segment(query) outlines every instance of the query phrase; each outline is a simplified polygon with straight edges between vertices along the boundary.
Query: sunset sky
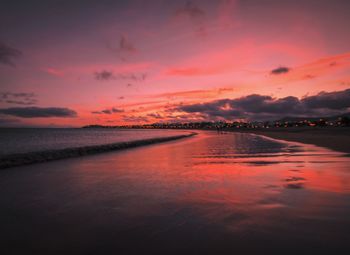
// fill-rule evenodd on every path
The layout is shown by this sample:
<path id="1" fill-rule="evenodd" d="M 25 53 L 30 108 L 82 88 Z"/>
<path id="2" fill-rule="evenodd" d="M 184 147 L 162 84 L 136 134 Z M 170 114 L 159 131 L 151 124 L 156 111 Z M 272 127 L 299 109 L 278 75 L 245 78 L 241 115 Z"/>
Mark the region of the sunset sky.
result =
<path id="1" fill-rule="evenodd" d="M 350 111 L 350 0 L 206 0 L 202 1 L 136 0 L 37 1 L 3 0 L 0 6 L 0 126 L 80 126 L 90 124 L 114 125 L 213 120 L 273 120 L 285 116 L 309 116 L 334 115 Z"/>

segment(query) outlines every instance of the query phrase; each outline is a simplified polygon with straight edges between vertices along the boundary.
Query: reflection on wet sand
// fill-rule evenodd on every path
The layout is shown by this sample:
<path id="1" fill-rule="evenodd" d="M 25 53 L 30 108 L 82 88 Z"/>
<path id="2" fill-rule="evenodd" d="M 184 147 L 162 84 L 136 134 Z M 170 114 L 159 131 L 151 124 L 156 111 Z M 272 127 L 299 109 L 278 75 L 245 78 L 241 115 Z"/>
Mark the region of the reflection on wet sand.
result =
<path id="1" fill-rule="evenodd" d="M 0 237 L 11 245 L 11 240 L 20 239 L 24 245 L 19 250 L 59 251 L 65 254 L 85 253 L 89 254 L 115 252 L 122 254 L 160 253 L 165 254 L 243 254 L 288 253 L 327 252 L 331 254 L 338 249 L 349 248 L 350 226 L 350 176 L 349 167 L 350 159 L 339 153 L 320 148 L 291 143 L 285 143 L 250 134 L 221 134 L 202 132 L 198 136 L 186 140 L 120 152 L 24 167 L 1 173 L 1 203 L 3 207 L 0 222 L 4 230 Z"/>

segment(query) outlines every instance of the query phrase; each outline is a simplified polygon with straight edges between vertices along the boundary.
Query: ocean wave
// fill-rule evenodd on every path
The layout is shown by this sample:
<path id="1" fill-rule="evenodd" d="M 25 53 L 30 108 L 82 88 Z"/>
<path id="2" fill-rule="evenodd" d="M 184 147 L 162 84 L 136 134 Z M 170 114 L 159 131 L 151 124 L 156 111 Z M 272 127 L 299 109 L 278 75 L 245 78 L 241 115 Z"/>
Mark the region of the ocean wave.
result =
<path id="1" fill-rule="evenodd" d="M 171 141 L 196 135 L 194 132 L 189 134 L 175 136 L 154 138 L 148 139 L 123 142 L 108 144 L 88 146 L 69 148 L 62 149 L 56 150 L 52 150 L 32 152 L 2 156 L 0 156 L 0 169 L 8 168 L 18 166 L 24 165 L 44 162 L 61 159 L 68 158 L 77 157 L 101 153 L 110 151 L 119 150 L 154 144 L 164 142 Z"/>

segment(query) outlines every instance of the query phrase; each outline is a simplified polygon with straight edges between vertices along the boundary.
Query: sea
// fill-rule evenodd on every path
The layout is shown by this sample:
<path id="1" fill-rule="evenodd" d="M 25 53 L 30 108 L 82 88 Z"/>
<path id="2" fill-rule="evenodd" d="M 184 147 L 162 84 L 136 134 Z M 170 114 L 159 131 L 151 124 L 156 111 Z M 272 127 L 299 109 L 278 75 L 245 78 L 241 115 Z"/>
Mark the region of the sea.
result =
<path id="1" fill-rule="evenodd" d="M 126 142 L 144 140 L 148 139 L 169 137 L 184 134 L 188 134 L 189 132 L 178 130 L 124 129 L 85 128 L 0 128 L 0 157 L 15 154 L 20 154 L 37 152 L 41 152 L 74 148 L 80 148 L 90 146 L 95 146 Z"/>

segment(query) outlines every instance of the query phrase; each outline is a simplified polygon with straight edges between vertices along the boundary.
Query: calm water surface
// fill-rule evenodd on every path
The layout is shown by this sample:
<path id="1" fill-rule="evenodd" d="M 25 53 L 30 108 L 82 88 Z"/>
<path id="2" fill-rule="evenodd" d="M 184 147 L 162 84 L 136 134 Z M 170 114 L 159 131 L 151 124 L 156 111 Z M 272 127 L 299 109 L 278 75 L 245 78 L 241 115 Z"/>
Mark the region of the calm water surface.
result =
<path id="1" fill-rule="evenodd" d="M 255 135 L 230 133 L 222 134 L 201 132 L 198 136 L 174 142 L 106 154 L 9 169 L 0 172 L 0 224 L 2 229 L 0 239 L 3 248 L 14 252 L 44 254 L 346 254 L 350 247 L 350 159 L 342 154 L 321 148 L 293 143 L 285 143 Z"/>
<path id="2" fill-rule="evenodd" d="M 19 153 L 24 153 L 40 151 L 55 150 L 70 148 L 100 145 L 123 142 L 149 139 L 153 138 L 174 136 L 189 132 L 178 130 L 161 130 L 129 129 L 113 129 L 91 128 L 81 129 L 83 128 L 19 128 L 0 128 L 0 156 Z"/>

